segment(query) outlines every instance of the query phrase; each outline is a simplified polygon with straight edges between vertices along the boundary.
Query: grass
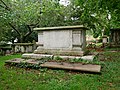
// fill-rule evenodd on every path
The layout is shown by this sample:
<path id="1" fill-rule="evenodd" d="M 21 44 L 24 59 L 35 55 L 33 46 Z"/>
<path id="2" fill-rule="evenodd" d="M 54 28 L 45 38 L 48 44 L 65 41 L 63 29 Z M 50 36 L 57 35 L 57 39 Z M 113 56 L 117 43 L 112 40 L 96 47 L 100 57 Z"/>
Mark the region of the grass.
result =
<path id="1" fill-rule="evenodd" d="M 25 69 L 12 67 L 8 67 L 4 66 L 4 62 L 9 59 L 22 57 L 21 56 L 21 55 L 0 56 L 0 90 L 120 90 L 120 52 L 104 52 L 99 55 L 101 61 L 104 61 L 105 65 L 103 67 L 101 71 L 101 74 L 95 74 L 81 73 L 68 71 L 60 70 L 43 69 L 35 70 Z"/>

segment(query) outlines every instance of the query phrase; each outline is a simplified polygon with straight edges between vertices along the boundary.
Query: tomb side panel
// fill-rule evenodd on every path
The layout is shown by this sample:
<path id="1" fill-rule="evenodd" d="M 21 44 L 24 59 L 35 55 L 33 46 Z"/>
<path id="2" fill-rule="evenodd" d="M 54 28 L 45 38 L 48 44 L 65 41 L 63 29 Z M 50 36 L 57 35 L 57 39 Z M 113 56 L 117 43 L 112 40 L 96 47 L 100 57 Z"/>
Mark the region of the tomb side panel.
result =
<path id="1" fill-rule="evenodd" d="M 82 35 L 80 34 L 82 34 L 81 30 L 73 30 L 72 33 L 72 43 L 73 49 L 81 49 L 82 45 Z"/>
<path id="2" fill-rule="evenodd" d="M 41 32 L 38 32 L 38 44 L 44 44 L 43 31 L 39 31 Z"/>
<path id="3" fill-rule="evenodd" d="M 44 34 L 44 48 L 47 49 L 71 49 L 72 47 L 72 39 L 71 41 L 72 37 L 71 39 L 72 35 L 72 31 L 70 30 L 58 30 L 60 31 L 54 30 L 56 31 L 45 31 Z"/>

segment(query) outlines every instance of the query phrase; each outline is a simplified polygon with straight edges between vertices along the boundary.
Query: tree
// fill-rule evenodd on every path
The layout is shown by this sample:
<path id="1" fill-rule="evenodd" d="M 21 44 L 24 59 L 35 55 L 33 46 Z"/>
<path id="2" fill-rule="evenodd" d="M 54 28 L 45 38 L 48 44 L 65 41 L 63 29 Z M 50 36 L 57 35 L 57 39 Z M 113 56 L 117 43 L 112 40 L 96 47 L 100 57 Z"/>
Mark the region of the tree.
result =
<path id="1" fill-rule="evenodd" d="M 64 18 L 65 14 L 64 11 L 64 7 L 59 4 L 59 0 L 49 0 L 45 1 L 47 0 L 42 0 L 41 4 L 40 5 L 40 12 L 39 23 L 39 27 L 44 27 L 48 26 L 46 27 L 53 26 L 59 26 L 64 25 Z"/>
<path id="2" fill-rule="evenodd" d="M 115 1 L 111 0 L 73 0 L 75 1 L 71 0 L 71 3 L 73 7 L 72 6 L 73 13 L 71 17 L 77 18 L 78 21 L 82 24 L 86 26 L 93 31 L 94 37 L 98 37 L 101 33 L 101 32 L 104 28 L 105 31 L 104 34 L 109 34 L 110 27 L 111 28 L 117 28 L 115 27 L 119 28 L 120 26 L 120 9 L 119 5 L 120 1 L 118 0 Z"/>
<path id="3" fill-rule="evenodd" d="M 59 26 L 68 25 L 67 21 L 65 19 L 67 8 L 62 5 L 59 4 L 59 0 L 4 0 L 0 0 L 1 2 L 0 6 L 1 8 L 1 12 L 0 10 L 2 16 L 0 17 L 3 21 L 6 28 L 6 26 L 12 29 L 9 30 L 14 30 L 14 35 L 13 33 L 14 39 L 17 38 L 18 38 L 19 42 L 24 42 L 28 41 L 29 37 L 33 31 L 33 29 L 31 28 L 38 27 L 55 26 Z M 2 27 L 2 24 L 1 25 Z"/>
<path id="4" fill-rule="evenodd" d="M 11 30 L 14 30 L 16 35 L 15 38 L 18 38 L 19 42 L 25 42 L 26 38 L 33 32 L 32 28 L 36 26 L 38 22 L 37 21 L 39 13 L 39 5 L 40 5 L 38 1 L 32 0 L 3 0 L 5 1 L 1 0 L 0 0 L 1 2 L 0 6 L 1 8 L 1 12 L 0 10 L 1 16 L 1 20 L 3 20 L 4 25 L 11 28 Z"/>

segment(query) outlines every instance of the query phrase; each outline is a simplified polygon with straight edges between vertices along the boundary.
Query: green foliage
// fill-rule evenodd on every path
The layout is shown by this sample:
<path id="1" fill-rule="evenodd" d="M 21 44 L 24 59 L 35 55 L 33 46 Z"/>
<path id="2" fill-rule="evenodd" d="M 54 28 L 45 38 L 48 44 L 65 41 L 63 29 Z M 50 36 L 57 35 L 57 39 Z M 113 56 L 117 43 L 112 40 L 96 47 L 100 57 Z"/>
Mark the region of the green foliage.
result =
<path id="1" fill-rule="evenodd" d="M 29 39 L 31 38 L 34 39 L 34 37 L 35 33 L 30 36 L 32 37 L 29 37 L 32 32 L 33 32 L 32 28 L 37 22 L 39 11 L 39 5 L 38 1 L 28 0 L 4 0 L 6 1 L 1 0 L 0 2 L 1 2 L 0 8 L 2 9 L 0 11 L 1 15 L 0 20 L 4 21 L 1 23 L 0 21 L 0 26 L 2 27 L 1 29 L 2 31 L 2 28 L 4 33 L 4 29 L 6 33 L 2 34 L 5 35 L 5 36 L 2 36 L 9 41 L 12 39 L 14 39 L 18 38 L 18 42 L 33 41 Z M 12 31 L 13 29 L 14 31 L 14 32 Z M 7 34 L 7 37 L 4 37 L 6 36 Z"/>
<path id="2" fill-rule="evenodd" d="M 120 1 L 118 0 L 115 1 L 115 2 L 112 0 L 73 0 L 75 1 L 71 0 L 72 4 L 73 8 L 74 6 L 73 12 L 76 11 L 74 15 L 78 18 L 79 22 L 82 22 L 80 23 L 86 26 L 93 31 L 94 36 L 95 38 L 101 35 L 103 29 L 104 31 L 105 29 L 104 34 L 109 35 L 109 32 L 110 28 L 120 28 L 119 26 L 120 22 L 119 23 L 120 17 L 119 19 L 120 15 L 120 8 L 118 3 L 120 3 Z"/>
<path id="3" fill-rule="evenodd" d="M 67 16 L 68 18 L 69 13 L 70 13 L 68 9 L 62 5 L 58 4 L 59 0 L 56 1 L 52 0 L 47 0 L 49 1 L 43 0 L 42 1 L 36 0 L 10 0 L 6 1 L 1 0 L 1 7 L 0 5 L 1 10 L 0 11 L 1 15 L 0 20 L 4 21 L 2 22 L 4 23 L 0 23 L 0 24 L 2 27 L 6 32 L 3 37 L 6 39 L 10 40 L 12 38 L 8 38 L 12 36 L 13 40 L 14 39 L 18 38 L 18 42 L 23 42 L 32 41 L 34 39 L 36 40 L 36 37 L 34 36 L 37 36 L 36 33 L 32 33 L 34 27 L 38 27 L 55 26 L 59 26 L 68 25 L 65 20 L 65 16 Z M 9 33 L 10 34 L 6 37 L 4 36 Z M 11 32 L 13 28 L 13 30 L 15 31 Z M 68 13 L 68 14 L 65 13 L 69 12 Z M 32 40 L 30 40 L 31 38 Z M 7 27 L 9 28 L 6 28 Z"/>
<path id="4" fill-rule="evenodd" d="M 62 61 L 63 59 L 61 57 L 57 56 L 53 59 L 55 60 L 59 61 L 58 60 Z"/>
<path id="5" fill-rule="evenodd" d="M 1 29 L 0 36 L 0 40 L 6 40 L 10 41 L 13 38 L 18 38 L 19 42 L 33 41 L 29 39 L 36 39 L 35 34 L 37 37 L 36 33 L 32 34 L 33 30 L 34 27 L 38 27 L 55 26 L 73 25 L 77 25 L 82 24 L 92 30 L 92 34 L 93 33 L 95 38 L 101 35 L 103 29 L 105 34 L 109 35 L 109 33 L 110 28 L 120 28 L 120 12 L 119 14 L 120 10 L 119 4 L 120 2 L 119 0 L 114 1 L 112 0 L 69 0 L 71 1 L 70 5 L 66 6 L 61 5 L 59 4 L 59 0 L 0 0 L 0 31 Z M 12 28 L 14 30 L 13 35 L 11 32 Z M 11 38 L 9 37 L 14 36 Z M 9 32 L 9 36 L 8 34 Z"/>
<path id="6" fill-rule="evenodd" d="M 4 56 L 0 56 L 0 67 L 4 66 L 5 63 L 4 62 L 5 60 L 9 60 L 15 58 L 20 58 L 22 56 L 19 54 L 17 54 L 15 55 Z"/>
<path id="7" fill-rule="evenodd" d="M 70 59 L 69 62 L 74 63 L 81 62 L 79 63 L 86 64 L 92 64 L 103 65 L 104 67 L 104 63 L 98 60 L 98 58 L 96 59 L 92 60 L 94 61 L 80 59 Z"/>

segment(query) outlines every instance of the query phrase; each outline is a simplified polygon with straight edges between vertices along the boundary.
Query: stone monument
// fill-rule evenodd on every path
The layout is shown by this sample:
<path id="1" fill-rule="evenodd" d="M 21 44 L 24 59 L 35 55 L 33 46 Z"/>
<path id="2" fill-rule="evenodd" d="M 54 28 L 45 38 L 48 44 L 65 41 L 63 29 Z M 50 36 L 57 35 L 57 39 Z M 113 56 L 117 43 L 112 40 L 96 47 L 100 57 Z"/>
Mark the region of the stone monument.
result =
<path id="1" fill-rule="evenodd" d="M 115 29 L 110 29 L 110 47 L 120 47 L 120 28 L 113 28 Z"/>
<path id="2" fill-rule="evenodd" d="M 38 42 L 36 43 L 38 47 L 37 48 L 34 52 L 35 53 L 29 54 L 23 54 L 22 57 L 25 58 L 33 58 L 38 59 L 48 57 L 52 59 L 56 59 L 54 58 L 59 57 L 65 59 L 70 59 L 68 58 L 72 59 L 76 58 L 79 59 L 79 58 L 87 60 L 93 60 L 95 56 L 96 55 L 90 55 L 84 56 L 86 53 L 86 32 L 87 28 L 86 28 L 81 25 L 76 25 L 78 26 L 68 26 L 52 27 L 38 28 L 34 28 L 34 30 L 38 32 Z"/>
<path id="3" fill-rule="evenodd" d="M 68 26 L 52 27 L 38 28 L 34 28 L 34 30 L 38 32 L 38 40 L 37 45 L 38 43 L 38 48 L 33 52 L 36 54 L 45 54 L 60 55 L 78 55 L 83 56 L 85 52 L 84 49 L 85 51 L 86 43 L 86 32 L 87 28 L 86 28 L 81 25 L 77 25 L 79 26 Z"/>
<path id="4" fill-rule="evenodd" d="M 51 68 L 58 69 L 73 70 L 81 71 L 94 72 L 99 73 L 101 68 L 101 66 L 99 65 L 88 64 L 78 63 L 71 63 L 69 60 L 73 59 L 74 61 L 75 59 L 82 60 L 80 59 L 92 61 L 94 59 L 95 55 L 91 55 L 83 56 L 85 52 L 86 42 L 86 30 L 88 29 L 82 26 L 62 26 L 60 27 L 55 27 L 37 28 L 33 29 L 38 32 L 38 48 L 33 52 L 35 53 L 29 54 L 23 54 L 22 57 L 24 59 L 21 59 L 19 58 L 8 61 L 5 62 L 8 64 L 16 65 L 17 63 L 18 65 L 22 63 L 22 67 L 30 67 L 38 69 L 45 68 Z M 66 62 L 67 59 L 70 62 Z M 58 60 L 62 59 L 61 60 L 61 61 Z M 58 57 L 59 55 L 59 59 Z M 24 62 L 24 66 L 23 64 Z"/>

